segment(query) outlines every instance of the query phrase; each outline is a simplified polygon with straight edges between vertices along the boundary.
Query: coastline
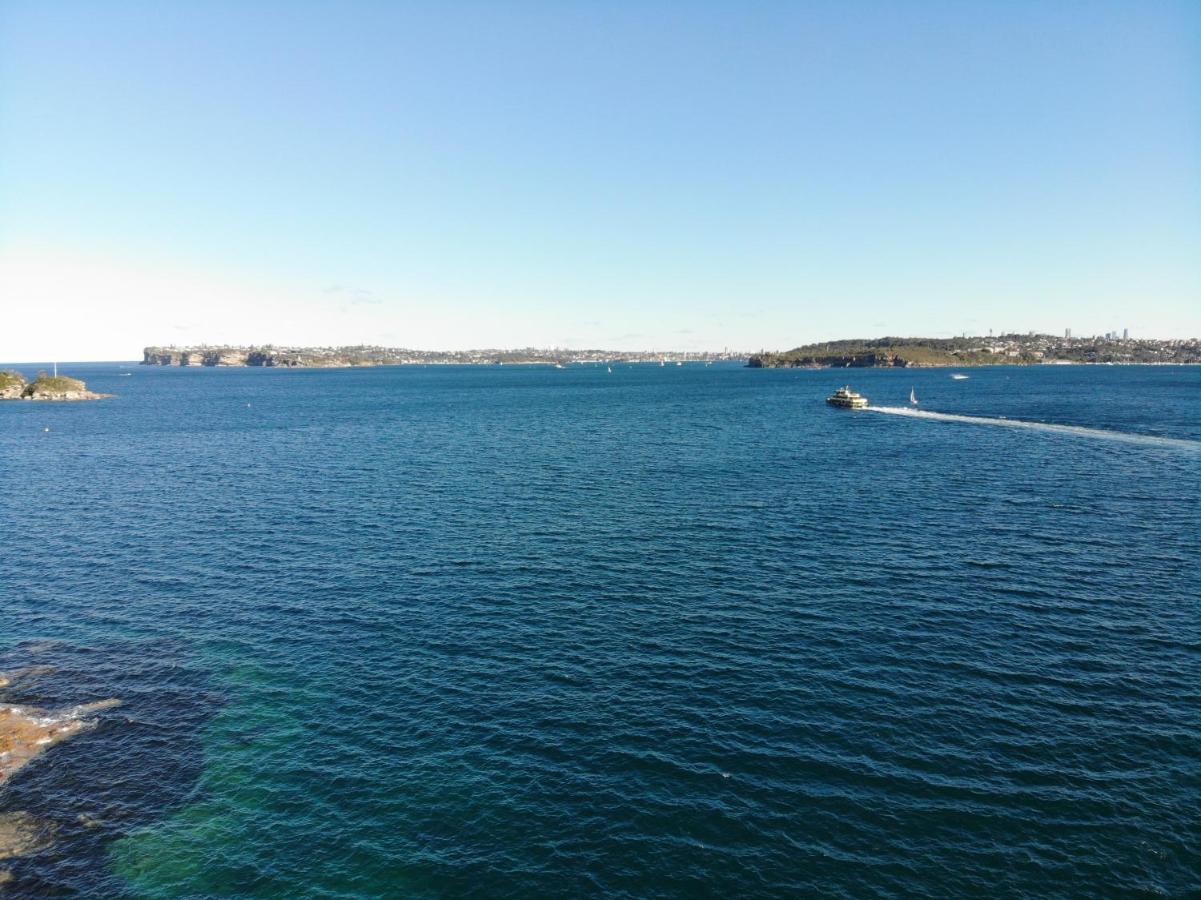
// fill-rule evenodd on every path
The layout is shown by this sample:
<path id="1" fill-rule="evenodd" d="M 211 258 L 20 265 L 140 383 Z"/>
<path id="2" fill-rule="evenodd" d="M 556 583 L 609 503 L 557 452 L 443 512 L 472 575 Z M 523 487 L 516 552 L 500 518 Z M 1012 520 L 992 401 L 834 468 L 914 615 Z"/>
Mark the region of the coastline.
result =
<path id="1" fill-rule="evenodd" d="M 621 351 L 597 349 L 577 350 L 550 348 L 485 349 L 433 351 L 375 346 L 331 347 L 220 346 L 145 346 L 140 365 L 175 367 L 347 368 L 404 365 L 553 365 L 625 363 L 707 363 L 748 359 L 748 353 L 693 351 Z"/>

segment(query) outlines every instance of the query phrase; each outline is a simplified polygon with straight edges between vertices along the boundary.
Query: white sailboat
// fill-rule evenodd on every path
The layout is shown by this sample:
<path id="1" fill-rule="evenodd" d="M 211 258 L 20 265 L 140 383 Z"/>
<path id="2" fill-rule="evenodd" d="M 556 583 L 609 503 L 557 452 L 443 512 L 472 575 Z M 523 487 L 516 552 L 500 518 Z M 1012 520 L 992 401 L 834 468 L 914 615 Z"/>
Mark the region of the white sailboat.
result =
<path id="1" fill-rule="evenodd" d="M 916 397 L 914 388 L 911 388 L 911 390 L 909 398 L 909 402 L 913 405 L 918 405 L 918 401 Z"/>

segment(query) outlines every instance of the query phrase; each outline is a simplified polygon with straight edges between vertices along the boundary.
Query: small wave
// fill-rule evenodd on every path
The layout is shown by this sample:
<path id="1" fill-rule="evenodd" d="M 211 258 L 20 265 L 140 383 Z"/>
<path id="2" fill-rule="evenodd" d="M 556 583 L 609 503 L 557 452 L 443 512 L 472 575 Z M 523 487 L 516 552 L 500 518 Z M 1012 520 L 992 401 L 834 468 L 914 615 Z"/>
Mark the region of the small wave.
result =
<path id="1" fill-rule="evenodd" d="M 954 422 L 979 425 L 991 425 L 1025 429 L 1098 439 L 1111 440 L 1150 446 L 1167 447 L 1201 453 L 1201 441 L 1147 435 L 1081 426 L 1057 424 L 999 417 L 989 417 L 944 413 L 901 407 L 868 406 L 866 410 L 882 413 L 936 421 Z"/>

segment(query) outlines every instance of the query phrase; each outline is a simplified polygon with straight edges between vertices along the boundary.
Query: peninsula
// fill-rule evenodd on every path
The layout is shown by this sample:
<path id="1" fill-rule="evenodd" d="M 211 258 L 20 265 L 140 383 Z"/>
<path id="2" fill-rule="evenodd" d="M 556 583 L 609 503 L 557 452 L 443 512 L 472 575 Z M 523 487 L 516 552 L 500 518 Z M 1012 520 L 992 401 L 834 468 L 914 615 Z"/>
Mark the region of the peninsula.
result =
<path id="1" fill-rule="evenodd" d="M 1136 340 L 1113 336 L 1077 338 L 1028 333 L 982 337 L 962 337 L 945 339 L 885 337 L 874 339 L 853 339 L 806 345 L 784 352 L 761 352 L 750 357 L 747 366 L 754 368 L 804 367 L 809 368 L 933 367 L 939 366 L 956 367 L 1007 364 L 1201 364 L 1201 340 Z"/>
<path id="2" fill-rule="evenodd" d="M 84 381 L 64 376 L 41 373 L 30 383 L 21 373 L 13 371 L 0 371 L 0 400 L 78 401 L 110 398 L 114 395 L 89 391 Z"/>
<path id="3" fill-rule="evenodd" d="M 746 353 L 719 352 L 574 350 L 546 348 L 486 349 L 455 351 L 432 351 L 372 346 L 310 347 L 281 347 L 269 345 L 248 347 L 203 345 L 186 347 L 166 346 L 151 346 L 144 349 L 143 365 L 174 366 L 202 366 L 301 367 L 326 368 L 392 365 L 431 364 L 483 365 L 490 364 L 555 364 L 580 363 L 713 361 L 748 358 Z"/>

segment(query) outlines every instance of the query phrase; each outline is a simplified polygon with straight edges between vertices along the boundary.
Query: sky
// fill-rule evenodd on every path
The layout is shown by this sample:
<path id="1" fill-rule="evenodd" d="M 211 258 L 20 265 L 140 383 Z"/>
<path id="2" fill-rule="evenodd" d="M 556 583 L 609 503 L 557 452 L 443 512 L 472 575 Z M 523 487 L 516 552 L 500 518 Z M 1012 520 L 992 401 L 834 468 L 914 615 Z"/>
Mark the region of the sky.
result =
<path id="1" fill-rule="evenodd" d="M 0 0 L 0 360 L 137 359 L 147 343 L 379 344 L 427 349 L 526 346 L 629 349 L 778 349 L 839 337 L 1038 331 L 1090 334 L 1128 327 L 1133 337 L 1201 337 L 1201 5 L 1194 2 L 680 2 L 320 2 L 316 0 L 150 3 Z"/>

